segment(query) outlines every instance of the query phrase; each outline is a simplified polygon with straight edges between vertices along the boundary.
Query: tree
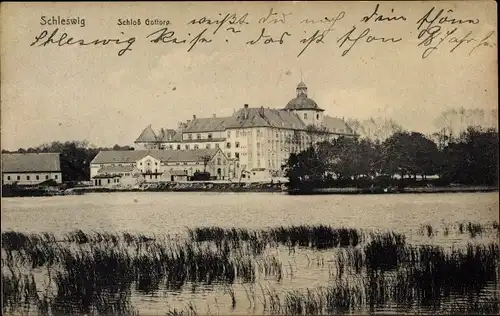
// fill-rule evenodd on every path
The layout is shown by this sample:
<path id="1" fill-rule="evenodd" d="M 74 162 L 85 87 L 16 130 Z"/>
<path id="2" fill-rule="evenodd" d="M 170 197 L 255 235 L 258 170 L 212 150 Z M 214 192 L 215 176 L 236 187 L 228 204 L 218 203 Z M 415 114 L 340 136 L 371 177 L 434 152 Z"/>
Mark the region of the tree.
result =
<path id="1" fill-rule="evenodd" d="M 205 173 L 206 172 L 206 168 L 208 164 L 212 159 L 212 156 L 209 155 L 205 155 L 201 157 L 202 160 L 204 164 L 204 168 L 203 172 Z"/>
<path id="2" fill-rule="evenodd" d="M 478 128 L 469 127 L 466 131 L 461 134 L 459 138 L 448 144 L 443 150 L 444 163 L 442 165 L 441 176 L 450 181 L 463 184 L 474 185 L 486 184 L 489 185 L 498 185 L 498 132 L 493 129 L 489 129 L 484 131 Z"/>
<path id="3" fill-rule="evenodd" d="M 383 142 L 382 156 L 382 171 L 387 174 L 392 175 L 398 174 L 403 176 L 411 175 L 416 179 L 416 175 L 424 176 L 437 173 L 437 163 L 439 152 L 436 144 L 431 140 L 425 137 L 423 134 L 415 132 L 398 132 Z"/>
<path id="4" fill-rule="evenodd" d="M 316 144 L 321 141 L 327 140 L 329 135 L 330 135 L 330 131 L 324 126 L 320 126 L 312 125 L 313 124 L 306 126 L 305 130 L 305 134 L 306 134 L 311 146 L 315 145 Z"/>

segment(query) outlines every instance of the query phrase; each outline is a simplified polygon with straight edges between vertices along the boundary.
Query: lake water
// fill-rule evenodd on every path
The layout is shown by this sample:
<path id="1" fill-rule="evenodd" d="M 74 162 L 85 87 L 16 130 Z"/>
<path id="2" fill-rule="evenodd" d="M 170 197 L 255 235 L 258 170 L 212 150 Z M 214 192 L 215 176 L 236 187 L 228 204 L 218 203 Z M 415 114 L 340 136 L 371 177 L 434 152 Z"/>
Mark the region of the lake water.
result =
<path id="1" fill-rule="evenodd" d="M 1 227 L 3 232 L 9 230 L 28 233 L 38 233 L 49 232 L 60 235 L 79 229 L 86 232 L 94 231 L 143 233 L 147 235 L 170 234 L 184 234 L 187 227 L 214 226 L 225 228 L 263 229 L 269 227 L 297 225 L 325 225 L 354 228 L 366 231 L 380 231 L 391 230 L 406 234 L 408 244 L 432 244 L 448 247 L 459 247 L 469 243 L 497 242 L 498 235 L 492 231 L 473 238 L 454 229 L 460 223 L 473 222 L 487 226 L 498 220 L 499 201 L 498 193 L 361 195 L 338 195 L 292 196 L 276 193 L 145 193 L 106 193 L 69 196 L 18 198 L 2 199 Z M 167 308 L 182 308 L 191 303 L 200 314 L 235 314 L 264 313 L 262 301 L 259 296 L 263 289 L 272 289 L 280 292 L 327 286 L 332 282 L 332 271 L 336 268 L 333 256 L 337 250 L 316 251 L 309 249 L 299 249 L 295 254 L 280 248 L 268 251 L 279 258 L 283 271 L 282 278 L 259 276 L 254 284 L 233 284 L 237 304 L 233 307 L 224 285 L 201 286 L 194 290 L 189 285 L 179 291 L 161 289 L 150 295 L 133 293 L 132 304 L 139 314 L 164 314 Z M 499 291 L 496 279 L 481 295 L 498 297 Z M 430 237 L 422 233 L 422 225 L 432 225 L 435 236 Z M 386 305 L 375 310 L 382 312 L 402 312 L 396 307 Z M 445 227 L 451 230 L 444 235 Z M 356 310 L 362 314 L 367 310 Z"/>

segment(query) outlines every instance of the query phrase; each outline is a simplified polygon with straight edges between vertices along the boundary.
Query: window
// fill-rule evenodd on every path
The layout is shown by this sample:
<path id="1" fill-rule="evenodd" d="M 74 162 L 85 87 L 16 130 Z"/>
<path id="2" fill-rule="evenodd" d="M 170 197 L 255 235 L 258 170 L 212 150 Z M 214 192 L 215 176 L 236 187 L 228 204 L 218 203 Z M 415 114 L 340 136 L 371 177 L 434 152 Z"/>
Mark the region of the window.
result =
<path id="1" fill-rule="evenodd" d="M 228 159 L 229 158 L 231 158 L 231 153 L 229 151 L 227 154 Z"/>
<path id="2" fill-rule="evenodd" d="M 235 158 L 239 159 L 240 155 L 239 157 L 239 153 L 235 153 Z"/>
<path id="3" fill-rule="evenodd" d="M 143 164 L 141 161 L 140 163 L 141 167 Z"/>
<path id="4" fill-rule="evenodd" d="M 110 179 L 108 179 L 108 185 L 110 183 Z"/>
<path id="5" fill-rule="evenodd" d="M 55 179 L 58 179 L 58 175 L 55 175 Z"/>
<path id="6" fill-rule="evenodd" d="M 36 175 L 36 180 L 39 180 L 39 175 Z"/>
<path id="7" fill-rule="evenodd" d="M 177 145 L 177 150 L 180 150 L 181 149 L 181 145 Z"/>
<path id="8" fill-rule="evenodd" d="M 238 130 L 236 130 L 236 137 L 239 137 L 240 135 L 240 131 Z"/>
<path id="9" fill-rule="evenodd" d="M 231 132 L 229 131 L 227 131 L 227 138 L 230 138 Z"/>
<path id="10" fill-rule="evenodd" d="M 236 142 L 235 145 L 236 148 L 239 148 L 240 147 L 240 143 L 238 142 Z"/>
<path id="11" fill-rule="evenodd" d="M 188 139 L 191 140 L 192 140 L 192 134 L 188 134 Z"/>
<path id="12" fill-rule="evenodd" d="M 198 140 L 201 139 L 201 134 L 197 134 L 197 138 Z"/>
<path id="13" fill-rule="evenodd" d="M 30 180 L 30 176 L 28 176 L 30 175 L 26 176 L 26 180 Z"/>
<path id="14" fill-rule="evenodd" d="M 11 180 L 11 177 L 9 176 L 7 176 L 7 180 Z"/>
<path id="15" fill-rule="evenodd" d="M 194 147 L 194 149 L 199 149 L 199 145 L 197 144 L 195 144 Z"/>
<path id="16" fill-rule="evenodd" d="M 221 165 L 221 158 L 219 158 L 221 157 L 217 158 L 217 165 Z"/>
<path id="17" fill-rule="evenodd" d="M 211 147 L 211 145 L 210 144 L 206 144 L 206 149 L 210 149 Z"/>
<path id="18" fill-rule="evenodd" d="M 231 148 L 231 143 L 229 142 L 226 143 L 226 148 L 229 148 L 227 149 Z"/>
<path id="19" fill-rule="evenodd" d="M 185 162 L 182 164 L 186 165 L 189 163 Z"/>
<path id="20" fill-rule="evenodd" d="M 307 119 L 307 113 L 304 113 L 304 119 Z"/>
<path id="21" fill-rule="evenodd" d="M 187 149 L 189 149 L 189 145 L 185 145 L 185 149 L 189 150 Z"/>
<path id="22" fill-rule="evenodd" d="M 319 114 L 317 114 L 316 117 L 317 120 L 319 120 Z"/>
<path id="23" fill-rule="evenodd" d="M 46 175 L 45 178 L 47 180 L 50 178 L 48 177 L 50 176 Z"/>
<path id="24" fill-rule="evenodd" d="M 220 148 L 220 146 L 217 142 L 217 144 L 215 144 L 216 148 Z"/>
<path id="25" fill-rule="evenodd" d="M 208 139 L 212 139 L 212 133 L 208 133 Z"/>
<path id="26" fill-rule="evenodd" d="M 17 180 L 20 180 L 20 176 L 17 176 Z"/>
<path id="27" fill-rule="evenodd" d="M 169 145 L 169 149 L 172 150 L 173 149 L 173 145 Z"/>

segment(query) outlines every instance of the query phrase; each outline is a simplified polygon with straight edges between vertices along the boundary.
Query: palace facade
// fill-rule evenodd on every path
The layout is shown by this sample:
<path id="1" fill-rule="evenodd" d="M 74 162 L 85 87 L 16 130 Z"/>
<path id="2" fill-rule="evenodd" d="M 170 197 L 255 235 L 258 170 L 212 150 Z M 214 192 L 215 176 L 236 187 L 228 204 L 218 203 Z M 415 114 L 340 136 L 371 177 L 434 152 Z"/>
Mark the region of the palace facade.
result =
<path id="1" fill-rule="evenodd" d="M 350 127 L 341 119 L 325 115 L 324 111 L 315 101 L 308 97 L 307 86 L 301 81 L 296 88 L 296 96 L 288 102 L 283 109 L 275 109 L 260 107 L 250 107 L 246 104 L 231 116 L 221 117 L 198 118 L 194 114 L 192 119 L 179 123 L 177 129 L 161 129 L 156 133 L 150 125 L 146 127 L 135 141 L 135 148 L 141 150 L 194 150 L 220 148 L 229 160 L 231 177 L 235 178 L 251 174 L 255 170 L 267 170 L 273 175 L 279 175 L 283 164 L 292 152 L 298 152 L 307 148 L 313 141 L 330 139 L 342 136 L 355 136 Z"/>

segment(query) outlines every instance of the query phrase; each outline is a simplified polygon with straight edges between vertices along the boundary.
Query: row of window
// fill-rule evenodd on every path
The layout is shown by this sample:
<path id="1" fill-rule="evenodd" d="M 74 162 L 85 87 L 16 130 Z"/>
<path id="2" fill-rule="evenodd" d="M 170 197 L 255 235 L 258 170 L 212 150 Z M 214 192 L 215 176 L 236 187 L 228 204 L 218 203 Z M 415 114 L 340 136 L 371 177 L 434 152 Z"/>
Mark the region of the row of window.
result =
<path id="1" fill-rule="evenodd" d="M 201 134 L 197 134 L 196 137 L 197 140 L 199 140 L 203 139 Z M 193 134 L 189 133 L 190 134 L 186 134 L 188 135 L 188 139 L 191 140 L 193 139 Z M 212 133 L 208 133 L 207 138 L 208 139 L 212 139 L 213 137 Z"/>
<path id="2" fill-rule="evenodd" d="M 238 159 L 240 158 L 240 153 L 236 152 L 235 154 L 235 158 Z M 231 158 L 232 155 L 231 152 L 227 152 L 226 155 L 228 158 Z"/>
<path id="3" fill-rule="evenodd" d="M 211 149 L 212 147 L 212 145 L 210 144 L 205 144 L 205 149 Z M 187 150 L 188 150 L 191 148 L 189 144 L 187 144 L 183 147 Z M 195 149 L 200 149 L 200 146 L 197 144 L 196 144 L 192 147 Z M 177 150 L 181 150 L 181 146 L 179 143 L 176 147 Z M 174 147 L 173 145 L 169 145 L 168 148 L 173 151 Z M 215 144 L 215 147 L 213 148 L 219 148 L 219 144 Z M 166 147 L 162 146 L 161 149 L 166 149 Z"/>
<path id="4" fill-rule="evenodd" d="M 28 174 L 26 177 L 27 182 L 28 181 L 32 180 L 31 179 L 31 178 Z M 35 178 L 36 180 L 40 180 L 40 176 L 38 175 L 36 175 Z M 18 175 L 17 178 L 18 182 L 19 181 L 21 180 L 21 176 Z M 49 178 L 49 176 L 47 175 L 45 175 L 45 180 L 48 180 Z M 11 176 L 7 176 L 7 180 L 11 180 Z M 55 175 L 54 178 L 55 179 L 57 180 L 58 179 L 58 175 Z"/>

